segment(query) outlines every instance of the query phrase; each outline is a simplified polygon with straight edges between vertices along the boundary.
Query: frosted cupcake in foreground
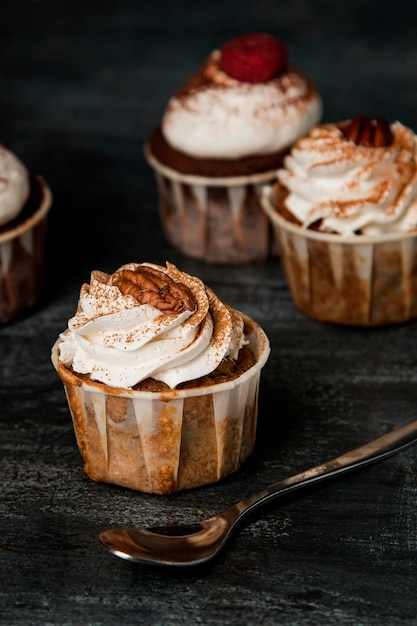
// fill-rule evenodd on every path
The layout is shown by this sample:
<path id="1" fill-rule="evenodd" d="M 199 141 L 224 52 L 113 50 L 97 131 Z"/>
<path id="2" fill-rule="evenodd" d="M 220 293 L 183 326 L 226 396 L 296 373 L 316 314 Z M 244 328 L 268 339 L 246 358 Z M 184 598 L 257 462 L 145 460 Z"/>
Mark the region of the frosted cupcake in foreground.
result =
<path id="1" fill-rule="evenodd" d="M 270 351 L 268 339 L 257 323 L 220 301 L 201 280 L 180 271 L 172 264 L 165 266 L 129 263 L 110 275 L 99 271 L 92 271 L 90 283 L 82 285 L 77 311 L 53 347 L 52 361 L 65 387 L 79 448 L 84 460 L 85 473 L 93 480 L 107 482 L 149 493 L 165 494 L 214 482 L 236 471 L 253 450 L 255 441 L 260 373 Z"/>
<path id="2" fill-rule="evenodd" d="M 213 51 L 204 64 L 169 101 L 160 124 L 152 133 L 145 147 L 145 156 L 155 172 L 159 189 L 161 218 L 168 241 L 185 254 L 212 263 L 239 263 L 265 260 L 273 251 L 270 225 L 259 204 L 261 186 L 274 179 L 276 169 L 282 165 L 283 157 L 297 138 L 306 133 L 321 118 L 322 104 L 315 87 L 303 73 L 289 64 L 285 46 L 271 34 L 255 33 L 241 36 L 226 43 L 221 50 Z"/>
<path id="3" fill-rule="evenodd" d="M 0 144 L 0 325 L 13 321 L 33 306 L 44 288 L 45 280 L 45 246 L 47 214 L 51 205 L 51 192 L 42 178 L 29 172 L 19 158 L 5 146 Z"/>
<path id="4" fill-rule="evenodd" d="M 417 317 L 417 281 L 415 270 L 417 263 L 417 138 L 413 131 L 398 122 L 390 124 L 383 118 L 374 119 L 364 116 L 334 124 L 319 125 L 297 142 L 279 172 L 276 184 L 264 188 L 263 205 L 275 228 L 290 289 L 296 305 L 306 314 L 318 320 L 354 325 L 373 326 L 407 321 Z"/>

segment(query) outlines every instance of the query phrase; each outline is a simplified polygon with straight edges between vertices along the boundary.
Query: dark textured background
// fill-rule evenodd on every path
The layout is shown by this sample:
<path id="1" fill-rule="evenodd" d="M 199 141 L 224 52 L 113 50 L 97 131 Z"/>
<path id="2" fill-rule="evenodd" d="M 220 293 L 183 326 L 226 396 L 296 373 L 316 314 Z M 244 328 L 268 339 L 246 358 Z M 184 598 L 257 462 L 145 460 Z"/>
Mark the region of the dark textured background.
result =
<path id="1" fill-rule="evenodd" d="M 259 266 L 219 268 L 185 258 L 168 246 L 160 229 L 154 176 L 142 157 L 142 144 L 161 115 L 168 97 L 202 62 L 210 50 L 239 33 L 258 30 L 273 32 L 287 43 L 291 59 L 313 79 L 324 98 L 324 120 L 334 121 L 363 113 L 397 119 L 417 130 L 417 29 L 412 10 L 414 2 L 328 1 L 308 0 L 196 1 L 2 0 L 0 14 L 0 140 L 13 149 L 31 169 L 45 176 L 54 194 L 48 239 L 49 279 L 46 294 L 31 315 L 0 329 L 0 617 L 1 625 L 106 625 L 143 624 L 167 626 L 190 624 L 386 625 L 417 624 L 417 470 L 416 449 L 269 508 L 242 528 L 219 559 L 203 569 L 177 571 L 147 568 L 115 558 L 98 541 L 99 531 L 110 526 L 158 523 L 203 518 L 273 481 L 328 459 L 416 416 L 416 323 L 374 330 L 344 328 L 312 322 L 294 308 L 277 258 Z M 84 476 L 63 389 L 50 362 L 50 348 L 74 311 L 80 285 L 94 268 L 110 272 L 126 261 L 164 262 L 168 260 L 201 277 L 222 297 L 260 322 L 269 336 L 273 350 L 262 376 L 258 442 L 253 456 L 237 474 L 218 484 L 169 497 L 151 496 L 91 481 Z"/>

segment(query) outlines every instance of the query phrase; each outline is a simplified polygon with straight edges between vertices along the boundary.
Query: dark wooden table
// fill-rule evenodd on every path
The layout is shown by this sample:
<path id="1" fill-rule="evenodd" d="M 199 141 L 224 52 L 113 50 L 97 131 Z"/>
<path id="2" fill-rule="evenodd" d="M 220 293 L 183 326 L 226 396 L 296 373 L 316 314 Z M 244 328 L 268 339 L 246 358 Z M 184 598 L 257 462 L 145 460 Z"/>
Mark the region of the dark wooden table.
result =
<path id="1" fill-rule="evenodd" d="M 98 541 L 98 532 L 113 525 L 140 525 L 205 518 L 264 485 L 328 459 L 417 416 L 417 323 L 371 330 L 338 327 L 314 322 L 294 309 L 278 258 L 261 265 L 222 268 L 187 259 L 168 246 L 160 229 L 155 181 L 142 155 L 142 143 L 159 119 L 168 97 L 201 62 L 209 51 L 240 32 L 260 30 L 276 33 L 287 43 L 291 58 L 311 76 L 324 96 L 324 119 L 334 121 L 363 113 L 397 119 L 417 130 L 417 30 L 411 14 L 412 2 L 395 2 L 294 0 L 290 2 L 208 1 L 153 2 L 44 0 L 15 2 L 3 0 L 0 23 L 0 139 L 49 182 L 54 195 L 48 239 L 49 276 L 46 294 L 29 316 L 0 329 L 0 623 L 6 625 L 157 625 L 202 624 L 417 625 L 417 465 L 415 448 L 374 466 L 271 506 L 243 526 L 219 559 L 205 567 L 179 571 L 140 566 L 114 557 Z M 127 261 L 169 261 L 200 277 L 224 299 L 262 323 L 273 348 L 262 378 L 258 438 L 255 452 L 238 473 L 223 482 L 170 497 L 151 496 L 91 481 L 84 476 L 63 389 L 50 362 L 50 348 L 74 311 L 80 286 L 93 268 L 111 271 Z"/>

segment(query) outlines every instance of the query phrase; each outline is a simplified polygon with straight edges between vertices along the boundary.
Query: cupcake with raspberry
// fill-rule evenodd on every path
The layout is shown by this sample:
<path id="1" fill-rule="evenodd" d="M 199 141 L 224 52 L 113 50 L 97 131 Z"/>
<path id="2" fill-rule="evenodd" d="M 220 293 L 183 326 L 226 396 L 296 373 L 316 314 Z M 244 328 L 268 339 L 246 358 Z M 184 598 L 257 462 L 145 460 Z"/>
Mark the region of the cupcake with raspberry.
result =
<path id="1" fill-rule="evenodd" d="M 277 175 L 277 182 L 264 188 L 263 205 L 275 228 L 290 290 L 298 308 L 314 319 L 350 325 L 373 326 L 405 322 L 417 317 L 417 285 L 415 271 L 417 264 L 417 138 L 414 132 L 399 122 L 389 123 L 385 118 L 358 117 L 338 123 L 318 125 L 305 137 L 297 141 Z"/>
<path id="2" fill-rule="evenodd" d="M 33 307 L 44 288 L 45 280 L 45 244 L 47 215 L 51 205 L 51 193 L 45 182 L 41 177 L 29 172 L 19 158 L 5 146 L 0 144 L 0 325 L 15 320 Z"/>
<path id="3" fill-rule="evenodd" d="M 64 385 L 86 474 L 93 480 L 111 483 L 149 493 L 166 494 L 214 482 L 236 471 L 253 450 L 255 441 L 260 373 L 269 355 L 269 342 L 264 332 L 256 322 L 224 303 L 198 278 L 182 272 L 169 262 L 165 267 L 147 263 L 130 263 L 109 274 L 93 270 L 89 284 L 82 285 L 76 312 L 53 347 L 52 361 Z"/>
<path id="4" fill-rule="evenodd" d="M 169 101 L 160 124 L 152 133 L 145 147 L 145 156 L 155 172 L 158 186 L 161 219 L 168 241 L 186 255 L 212 263 L 240 263 L 264 261 L 274 251 L 272 231 L 260 204 L 260 187 L 274 179 L 277 168 L 282 166 L 283 158 L 297 138 L 305 134 L 321 118 L 322 104 L 316 88 L 303 73 L 288 62 L 287 52 L 282 42 L 269 34 L 253 33 L 229 41 L 219 50 L 213 51 L 203 65 Z"/>

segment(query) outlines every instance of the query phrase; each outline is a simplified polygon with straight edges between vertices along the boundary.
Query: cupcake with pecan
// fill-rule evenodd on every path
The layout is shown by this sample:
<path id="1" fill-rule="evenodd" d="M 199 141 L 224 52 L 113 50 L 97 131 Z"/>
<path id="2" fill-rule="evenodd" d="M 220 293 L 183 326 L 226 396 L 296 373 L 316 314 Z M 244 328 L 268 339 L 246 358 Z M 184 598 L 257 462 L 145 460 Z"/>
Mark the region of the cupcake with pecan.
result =
<path id="1" fill-rule="evenodd" d="M 212 263 L 240 263 L 264 261 L 269 255 L 275 253 L 271 227 L 260 205 L 261 186 L 274 179 L 276 169 L 282 165 L 283 157 L 297 138 L 307 132 L 321 117 L 322 103 L 315 87 L 303 73 L 288 62 L 287 52 L 282 42 L 269 34 L 253 33 L 228 41 L 221 49 L 212 52 L 204 64 L 169 101 L 161 122 L 151 135 L 145 146 L 145 156 L 155 172 L 158 186 L 161 219 L 168 241 L 186 255 Z"/>
<path id="2" fill-rule="evenodd" d="M 86 474 L 92 479 L 151 493 L 166 494 L 214 482 L 236 471 L 253 450 L 255 440 L 260 372 L 269 355 L 269 341 L 257 323 L 219 300 L 212 291 L 197 278 L 182 272 L 169 262 L 165 267 L 146 263 L 129 263 L 110 275 L 99 271 L 92 271 L 90 283 L 82 286 L 76 312 L 52 349 L 52 361 L 64 385 Z"/>
<path id="3" fill-rule="evenodd" d="M 51 205 L 51 193 L 45 182 L 41 177 L 29 172 L 19 158 L 5 146 L 0 144 L 0 325 L 15 320 L 34 305 L 44 288 L 45 282 L 45 244 L 47 215 Z"/>
<path id="4" fill-rule="evenodd" d="M 314 127 L 308 135 L 297 142 L 278 173 L 276 184 L 264 188 L 263 205 L 273 224 L 278 238 L 286 275 L 294 301 L 303 312 L 317 320 L 363 326 L 374 326 L 408 321 L 417 317 L 417 285 L 415 271 L 417 264 L 417 138 L 413 131 L 398 122 L 390 123 L 383 118 L 359 117 L 334 124 L 325 124 Z"/>

